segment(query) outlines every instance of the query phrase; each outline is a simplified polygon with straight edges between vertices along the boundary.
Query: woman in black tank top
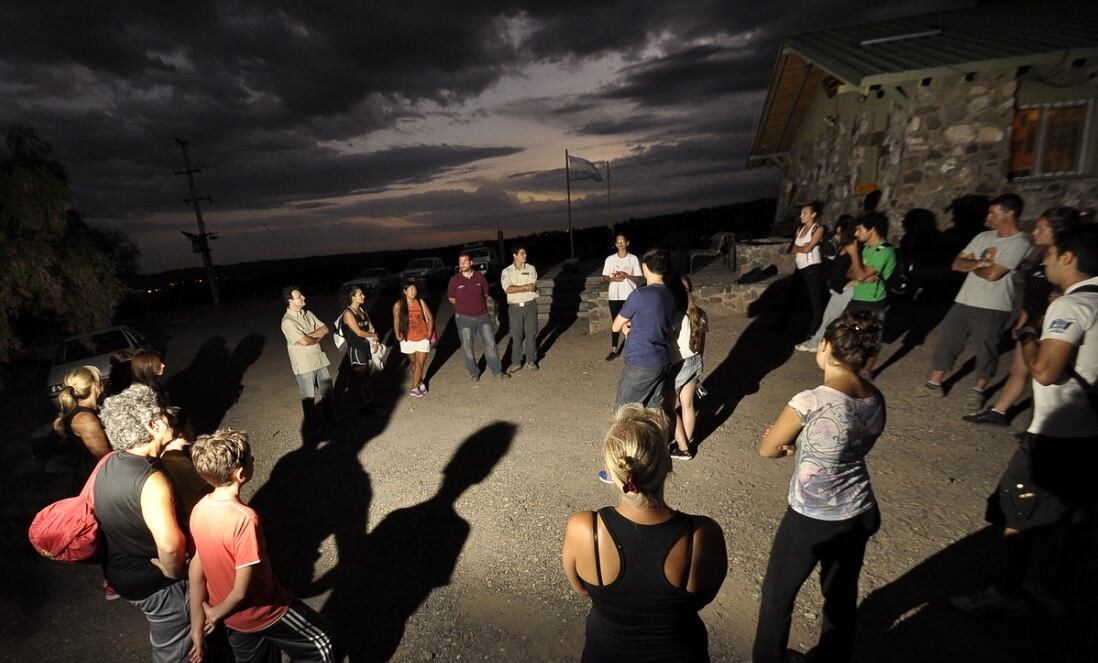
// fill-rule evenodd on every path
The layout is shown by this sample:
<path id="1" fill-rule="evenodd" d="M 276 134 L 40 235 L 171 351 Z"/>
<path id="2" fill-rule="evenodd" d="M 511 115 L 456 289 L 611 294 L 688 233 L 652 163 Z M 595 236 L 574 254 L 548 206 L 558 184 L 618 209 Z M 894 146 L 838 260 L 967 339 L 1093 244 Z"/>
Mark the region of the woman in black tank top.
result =
<path id="1" fill-rule="evenodd" d="M 93 366 L 83 366 L 71 370 L 64 376 L 62 389 L 58 395 L 59 413 L 53 424 L 55 431 L 64 438 L 69 448 L 78 449 L 72 445 L 79 445 L 88 452 L 87 460 L 100 458 L 110 451 L 111 447 L 98 417 L 98 400 L 103 392 L 103 388 L 99 370 Z M 89 474 L 93 464 L 88 461 L 86 468 Z"/>
<path id="2" fill-rule="evenodd" d="M 727 573 L 726 549 L 722 529 L 708 517 L 687 515 L 669 508 L 663 497 L 664 481 L 672 466 L 668 446 L 668 422 L 663 412 L 632 404 L 621 407 L 604 441 L 604 461 L 620 497 L 616 505 L 595 512 L 585 511 L 573 515 L 567 525 L 562 553 L 565 576 L 576 593 L 590 597 L 593 605 L 587 619 L 583 661 L 619 660 L 684 662 L 709 660 L 707 631 L 697 612 L 715 597 Z"/>

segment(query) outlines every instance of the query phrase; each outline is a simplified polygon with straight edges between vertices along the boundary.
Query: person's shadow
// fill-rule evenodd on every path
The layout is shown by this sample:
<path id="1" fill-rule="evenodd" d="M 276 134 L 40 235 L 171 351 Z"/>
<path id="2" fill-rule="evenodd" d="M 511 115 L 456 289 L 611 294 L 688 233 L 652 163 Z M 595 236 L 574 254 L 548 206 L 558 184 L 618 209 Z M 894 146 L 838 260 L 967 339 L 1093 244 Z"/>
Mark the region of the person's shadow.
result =
<path id="1" fill-rule="evenodd" d="M 231 352 L 225 339 L 219 336 L 212 337 L 202 344 L 187 367 L 169 378 L 164 385 L 164 389 L 170 396 L 173 405 L 181 406 L 191 413 L 196 434 L 209 433 L 217 429 L 228 410 L 237 402 L 244 388 L 242 382 L 245 372 L 262 355 L 266 339 L 263 334 L 252 332 L 242 338 Z"/>
<path id="2" fill-rule="evenodd" d="M 424 371 L 424 381 L 429 388 L 431 380 L 455 353 L 459 351 L 461 346 L 455 320 L 453 320 L 453 310 L 446 299 L 446 285 L 432 289 L 424 298 L 433 311 L 435 327 L 439 337 L 437 343 L 428 356 L 427 365 Z M 445 300 L 449 316 L 443 319 L 440 310 Z"/>
<path id="3" fill-rule="evenodd" d="M 549 350 L 564 333 L 577 321 L 580 308 L 583 304 L 582 299 L 587 275 L 568 272 L 562 269 L 554 278 L 549 315 L 545 325 L 539 332 L 536 344 L 538 348 L 539 357 L 547 354 Z"/>
<path id="4" fill-rule="evenodd" d="M 748 316 L 753 318 L 721 363 L 704 378 L 703 384 L 708 393 L 707 398 L 699 403 L 699 412 L 694 439 L 699 445 L 732 415 L 744 397 L 758 391 L 761 382 L 769 373 L 783 364 L 793 352 L 794 339 L 789 328 L 775 329 L 771 317 L 761 315 L 761 311 L 774 311 L 779 315 L 786 296 L 785 289 L 789 286 L 787 278 L 776 282 L 766 289 L 759 299 L 748 306 Z M 799 311 L 798 316 L 807 315 L 805 311 Z M 716 410 L 709 409 L 715 404 Z"/>
<path id="5" fill-rule="evenodd" d="M 329 537 L 334 537 L 335 551 L 340 564 L 362 559 L 361 546 L 365 535 L 372 492 L 370 479 L 358 456 L 367 443 L 386 429 L 397 405 L 400 388 L 400 366 L 392 361 L 374 379 L 374 395 L 378 405 L 371 414 L 348 416 L 340 426 L 328 427 L 322 437 L 303 436 L 303 445 L 281 457 L 272 470 L 266 483 L 260 487 L 249 502 L 263 518 L 268 552 L 277 578 L 298 597 L 316 596 L 329 588 L 329 584 L 313 581 L 317 565 L 325 551 L 321 548 Z"/>
<path id="6" fill-rule="evenodd" d="M 1098 645 L 1098 629 L 1093 628 L 1096 600 L 1093 562 L 1081 571 L 1077 592 L 1082 599 L 1082 604 L 1058 617 L 1032 612 L 1023 618 L 989 617 L 972 617 L 953 608 L 949 601 L 950 596 L 981 591 L 994 578 L 1001 563 L 1000 535 L 996 527 L 985 527 L 934 554 L 894 581 L 868 595 L 859 607 L 855 660 L 864 662 L 925 663 L 943 661 L 965 661 L 973 663 L 997 663 L 1013 661 L 1094 661 Z"/>
<path id="7" fill-rule="evenodd" d="M 340 638 L 340 649 L 348 654 L 350 661 L 389 661 L 402 640 L 408 618 L 416 612 L 434 589 L 448 584 L 462 550 L 471 532 L 471 526 L 455 510 L 455 502 L 469 488 L 487 478 L 494 467 L 508 452 L 516 432 L 515 424 L 498 421 L 479 430 L 464 441 L 445 468 L 442 484 L 435 496 L 417 505 L 393 511 L 381 521 L 365 539 L 364 544 L 353 548 L 354 554 L 346 554 L 341 546 L 338 565 L 317 582 L 320 587 L 332 587 L 332 593 L 321 612 L 332 621 Z"/>

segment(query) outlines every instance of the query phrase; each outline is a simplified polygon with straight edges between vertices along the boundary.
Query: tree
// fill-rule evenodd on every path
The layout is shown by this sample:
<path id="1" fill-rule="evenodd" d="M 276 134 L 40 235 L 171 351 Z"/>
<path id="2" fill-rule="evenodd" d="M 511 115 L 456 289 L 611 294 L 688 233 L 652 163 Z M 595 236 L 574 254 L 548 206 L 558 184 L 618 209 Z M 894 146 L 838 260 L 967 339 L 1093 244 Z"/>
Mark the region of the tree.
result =
<path id="1" fill-rule="evenodd" d="M 101 231 L 88 226 L 71 206 L 71 196 L 64 168 L 54 159 L 52 149 L 28 127 L 13 127 L 7 131 L 8 158 L 0 160 L 0 362 L 7 362 L 22 343 L 15 330 L 17 321 L 25 317 L 53 318 L 67 331 L 84 332 L 109 324 L 116 306 L 128 292 L 124 277 L 134 271 L 138 249 L 122 233 Z"/>

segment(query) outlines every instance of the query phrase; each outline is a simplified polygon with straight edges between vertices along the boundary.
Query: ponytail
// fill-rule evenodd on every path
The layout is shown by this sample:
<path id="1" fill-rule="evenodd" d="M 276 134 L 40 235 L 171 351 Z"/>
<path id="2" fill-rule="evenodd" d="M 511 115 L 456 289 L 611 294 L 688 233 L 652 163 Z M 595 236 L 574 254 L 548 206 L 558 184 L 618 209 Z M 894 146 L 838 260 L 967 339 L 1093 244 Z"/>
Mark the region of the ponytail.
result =
<path id="1" fill-rule="evenodd" d="M 54 430 L 60 435 L 66 435 L 65 421 L 78 405 L 78 401 L 86 398 L 92 394 L 94 388 L 101 384 L 101 376 L 99 370 L 93 366 L 83 366 L 71 370 L 64 376 L 62 388 L 58 395 L 59 413 L 53 424 Z"/>
<path id="2" fill-rule="evenodd" d="M 700 352 L 704 342 L 704 325 L 706 317 L 704 310 L 697 307 L 693 292 L 692 283 L 688 276 L 683 275 L 681 279 L 686 292 L 687 303 L 686 310 L 686 315 L 690 326 L 689 345 L 690 351 L 696 354 Z"/>

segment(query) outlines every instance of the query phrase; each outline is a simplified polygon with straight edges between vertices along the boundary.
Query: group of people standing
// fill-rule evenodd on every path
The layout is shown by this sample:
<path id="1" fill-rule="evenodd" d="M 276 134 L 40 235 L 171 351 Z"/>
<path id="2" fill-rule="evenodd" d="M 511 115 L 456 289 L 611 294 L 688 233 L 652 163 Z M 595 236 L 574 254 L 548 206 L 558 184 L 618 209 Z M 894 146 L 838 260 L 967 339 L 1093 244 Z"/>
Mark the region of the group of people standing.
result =
<path id="1" fill-rule="evenodd" d="M 165 370 L 160 355 L 133 357 L 134 384 L 102 403 L 101 377 L 89 366 L 69 372 L 59 398 L 58 433 L 79 440 L 98 463 L 94 480 L 97 513 L 108 545 L 104 584 L 147 614 L 155 661 L 202 660 L 210 633 L 222 623 L 237 660 L 276 660 L 281 650 L 296 660 L 337 660 L 329 623 L 279 586 L 263 550 L 262 529 L 253 511 L 239 500 L 239 490 L 253 475 L 253 459 L 246 432 L 224 429 L 194 440 L 185 412 L 167 406 L 158 378 Z M 602 272 L 610 288 L 611 348 L 607 361 L 624 356 L 612 421 L 603 441 L 601 477 L 619 493 L 613 506 L 573 514 L 564 532 L 563 572 L 574 591 L 592 600 L 582 659 L 708 661 L 708 635 L 697 612 L 715 598 L 729 570 L 721 525 L 706 516 L 684 514 L 670 506 L 664 488 L 674 460 L 694 457 L 694 395 L 701 378 L 708 320 L 694 299 L 690 279 L 671 275 L 669 252 L 653 248 L 637 259 L 620 234 Z M 1019 228 L 1022 200 L 1011 193 L 992 200 L 987 232 L 975 237 L 952 263 L 967 279 L 944 322 L 925 394 L 943 395 L 942 380 L 970 336 L 976 342 L 979 407 L 998 360 L 997 343 L 1014 306 L 1013 271 L 1025 269 L 1023 313 L 1011 330 L 1016 342 L 1011 384 L 1032 375 L 1035 416 L 988 503 L 987 520 L 1001 527 L 1006 563 L 988 590 L 952 599 L 957 608 L 971 613 L 1021 615 L 1034 606 L 1059 610 L 1084 553 L 1095 504 L 1080 456 L 1098 443 L 1098 229 L 1070 207 L 1043 212 L 1033 233 L 1039 256 L 1030 255 L 1029 239 Z M 869 373 L 880 344 L 889 299 L 885 285 L 899 261 L 887 241 L 887 218 L 873 213 L 836 222 L 833 257 L 798 261 L 798 278 L 806 285 L 829 286 L 831 301 L 809 299 L 817 331 L 799 349 L 812 350 L 823 381 L 793 395 L 758 442 L 758 453 L 765 458 L 793 457 L 786 510 L 775 534 L 762 586 L 753 661 L 789 661 L 788 641 L 796 595 L 818 565 L 825 608 L 814 660 L 849 661 L 853 657 L 859 577 L 868 541 L 882 522 L 865 459 L 886 427 L 885 399 Z M 297 286 L 286 289 L 282 326 L 303 403 L 331 417 L 329 363 L 318 345 L 330 329 L 305 308 L 305 297 Z M 447 290 L 470 376 L 480 379 L 472 344 L 479 337 L 490 372 L 505 379 L 487 306 L 488 283 L 463 254 Z M 511 372 L 537 369 L 537 272 L 519 246 L 501 277 L 513 336 Z M 434 315 L 410 282 L 393 308 L 393 330 L 412 367 L 411 396 L 427 395 L 422 371 L 435 334 Z M 379 336 L 364 308 L 365 291 L 352 289 L 334 326 L 347 340 L 349 365 L 366 384 Z M 1027 579 L 1033 538 L 1050 531 L 1063 531 L 1060 561 L 1047 586 Z M 831 237 L 819 224 L 819 207 L 807 204 L 793 249 L 808 257 Z M 975 424 L 997 423 L 1007 413 L 997 406 L 965 418 Z M 359 394 L 370 404 L 367 383 Z"/>
<path id="2" fill-rule="evenodd" d="M 200 662 L 207 656 L 210 636 L 225 642 L 236 661 L 279 661 L 284 651 L 296 661 L 331 662 L 337 660 L 328 621 L 280 587 L 264 548 L 262 529 L 255 512 L 239 500 L 239 489 L 252 477 L 253 463 L 247 432 L 227 429 L 196 437 L 187 410 L 167 404 L 168 398 L 158 381 L 166 367 L 156 351 L 141 351 L 128 358 L 131 371 L 127 385 L 107 397 L 100 372 L 90 365 L 71 370 L 64 378 L 55 428 L 66 440 L 82 442 L 90 461 L 78 475 L 88 479 L 102 542 L 105 599 L 126 599 L 147 617 L 153 660 L 159 663 Z"/>
<path id="3" fill-rule="evenodd" d="M 636 403 L 646 407 L 663 409 L 671 425 L 670 454 L 673 459 L 691 460 L 696 450 L 694 436 L 696 419 L 694 400 L 703 372 L 703 356 L 708 324 L 707 315 L 695 302 L 692 283 L 688 276 L 670 274 L 670 253 L 662 249 L 651 249 L 640 259 L 628 252 L 629 241 L 620 233 L 615 239 L 616 252 L 605 259 L 601 276 L 609 286 L 608 298 L 611 315 L 611 350 L 605 360 L 611 361 L 624 354 L 614 407 L 615 412 L 627 403 Z M 624 343 L 619 346 L 619 335 L 625 335 Z M 604 473 L 599 476 L 606 482 L 610 477 Z"/>

